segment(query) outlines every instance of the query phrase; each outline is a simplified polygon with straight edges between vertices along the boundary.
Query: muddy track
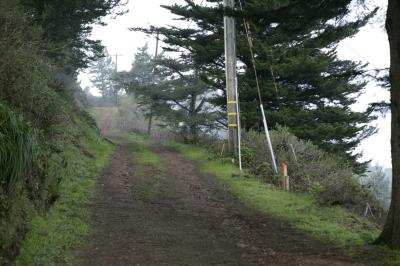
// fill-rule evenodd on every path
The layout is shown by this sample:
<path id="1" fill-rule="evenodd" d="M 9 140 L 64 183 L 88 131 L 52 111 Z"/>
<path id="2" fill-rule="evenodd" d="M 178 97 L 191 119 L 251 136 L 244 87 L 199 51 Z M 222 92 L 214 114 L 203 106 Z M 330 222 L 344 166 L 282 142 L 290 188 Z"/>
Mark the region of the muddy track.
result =
<path id="1" fill-rule="evenodd" d="M 76 251 L 76 265 L 305 265 L 370 265 L 345 256 L 341 251 L 328 244 L 315 240 L 291 228 L 289 224 L 281 220 L 263 215 L 244 207 L 233 198 L 216 187 L 212 177 L 200 174 L 193 163 L 183 158 L 172 149 L 153 146 L 152 150 L 158 155 L 161 161 L 161 166 L 143 165 L 133 159 L 134 147 L 130 144 L 120 144 L 110 164 L 99 179 L 96 195 L 91 205 L 93 215 L 92 219 L 93 231 L 87 239 L 84 247 Z"/>

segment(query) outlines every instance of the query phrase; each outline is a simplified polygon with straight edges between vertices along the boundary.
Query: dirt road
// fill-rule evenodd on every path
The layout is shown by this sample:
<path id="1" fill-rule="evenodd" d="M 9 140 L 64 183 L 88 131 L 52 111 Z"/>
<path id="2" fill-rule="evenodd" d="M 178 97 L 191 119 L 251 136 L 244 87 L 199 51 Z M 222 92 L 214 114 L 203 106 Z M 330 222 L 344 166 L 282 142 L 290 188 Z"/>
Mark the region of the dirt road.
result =
<path id="1" fill-rule="evenodd" d="M 211 177 L 200 174 L 195 165 L 169 148 L 151 148 L 161 160 L 161 166 L 141 163 L 133 157 L 135 146 L 127 142 L 118 146 L 112 161 L 99 180 L 96 195 L 91 206 L 93 212 L 92 223 L 93 231 L 87 239 L 85 246 L 76 252 L 76 265 L 252 265 L 341 265 L 368 265 L 345 256 L 338 249 L 309 237 L 291 228 L 288 223 L 271 217 L 266 217 L 244 207 L 230 196 L 218 190 Z"/>

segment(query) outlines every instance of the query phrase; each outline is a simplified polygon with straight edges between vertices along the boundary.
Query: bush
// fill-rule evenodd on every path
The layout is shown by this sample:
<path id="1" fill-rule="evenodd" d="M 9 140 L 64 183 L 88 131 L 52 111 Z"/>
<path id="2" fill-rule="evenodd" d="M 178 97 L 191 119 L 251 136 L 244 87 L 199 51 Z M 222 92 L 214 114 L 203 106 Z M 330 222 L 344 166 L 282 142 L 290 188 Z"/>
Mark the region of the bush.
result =
<path id="1" fill-rule="evenodd" d="M 362 213 L 365 209 L 367 201 L 372 206 L 375 211 L 381 212 L 381 207 L 379 203 L 366 187 L 362 186 L 349 163 L 341 158 L 323 151 L 309 141 L 301 140 L 289 132 L 288 128 L 278 127 L 277 131 L 271 131 L 270 134 L 278 168 L 280 163 L 284 163 L 288 164 L 288 174 L 290 177 L 290 186 L 292 191 L 312 193 L 320 204 L 327 205 L 340 205 L 358 213 Z M 273 170 L 271 156 L 266 142 L 264 133 L 253 131 L 242 132 L 242 159 L 243 167 L 252 174 L 268 183 L 280 186 L 280 179 Z M 200 145 L 212 150 L 214 154 L 221 154 L 223 142 L 216 137 L 209 137 L 201 140 Z"/>
<path id="2" fill-rule="evenodd" d="M 288 174 L 290 177 L 290 186 L 292 190 L 313 193 L 320 204 L 329 205 L 340 205 L 357 212 L 363 212 L 367 202 L 372 205 L 377 209 L 381 209 L 379 203 L 369 191 L 358 182 L 358 178 L 355 174 L 351 165 L 341 158 L 323 151 L 309 141 L 301 140 L 289 132 L 287 128 L 281 127 L 270 133 L 277 164 L 284 163 L 288 164 Z M 253 131 L 244 133 L 242 138 L 243 150 L 246 151 L 243 155 L 244 166 L 249 169 L 254 174 L 272 183 L 278 185 L 276 179 L 270 180 L 275 174 L 271 165 L 271 157 L 263 134 Z M 262 171 L 259 170 L 262 165 Z"/>

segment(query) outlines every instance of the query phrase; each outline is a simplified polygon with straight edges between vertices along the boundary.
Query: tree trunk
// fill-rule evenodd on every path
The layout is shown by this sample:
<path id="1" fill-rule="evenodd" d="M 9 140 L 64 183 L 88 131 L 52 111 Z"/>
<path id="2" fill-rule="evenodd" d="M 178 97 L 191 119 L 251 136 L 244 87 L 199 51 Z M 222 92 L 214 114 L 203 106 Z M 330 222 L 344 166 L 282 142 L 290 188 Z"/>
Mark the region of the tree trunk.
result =
<path id="1" fill-rule="evenodd" d="M 391 93 L 391 112 L 392 116 L 391 127 L 391 138 L 393 174 L 392 185 L 392 199 L 385 227 L 376 242 L 387 244 L 393 248 L 400 249 L 400 0 L 389 0 L 389 2 L 387 14 L 386 27 L 389 39 L 390 47 L 391 64 L 390 69 Z"/>
<path id="2" fill-rule="evenodd" d="M 148 125 L 147 133 L 149 137 L 150 136 L 151 136 L 152 123 L 153 115 L 152 108 L 151 108 L 149 116 Z"/>
<path id="3" fill-rule="evenodd" d="M 148 126 L 147 133 L 150 137 L 151 135 L 152 121 L 153 116 L 151 115 L 153 114 L 150 114 L 148 122 Z"/>
<path id="4" fill-rule="evenodd" d="M 189 138 L 191 141 L 192 142 L 196 142 L 197 136 L 197 126 L 195 118 L 196 116 L 196 108 L 197 98 L 197 94 L 193 94 L 191 95 L 189 111 L 190 109 L 189 115 L 190 119 L 189 124 Z"/>

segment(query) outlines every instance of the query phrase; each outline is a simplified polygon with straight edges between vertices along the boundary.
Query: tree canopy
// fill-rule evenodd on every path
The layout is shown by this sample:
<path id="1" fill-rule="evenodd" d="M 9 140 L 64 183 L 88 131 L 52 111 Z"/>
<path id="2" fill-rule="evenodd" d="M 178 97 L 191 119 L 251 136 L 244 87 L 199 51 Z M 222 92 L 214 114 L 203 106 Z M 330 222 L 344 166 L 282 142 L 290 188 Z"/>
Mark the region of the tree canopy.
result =
<path id="1" fill-rule="evenodd" d="M 42 28 L 42 39 L 49 44 L 46 54 L 56 62 L 63 70 L 69 74 L 77 74 L 77 71 L 88 67 L 91 62 L 102 56 L 103 50 L 103 46 L 99 40 L 94 40 L 89 37 L 94 25 L 99 24 L 105 24 L 100 20 L 106 16 L 113 13 L 117 16 L 123 12 L 114 11 L 123 4 L 121 0 L 87 0 L 83 1 L 79 0 L 21 0 L 21 3 L 25 8 L 32 18 L 32 21 Z"/>
<path id="2" fill-rule="evenodd" d="M 249 26 L 261 88 L 261 95 L 267 116 L 268 123 L 274 127 L 278 125 L 286 126 L 301 139 L 308 139 L 325 150 L 349 159 L 355 163 L 360 154 L 354 154 L 354 150 L 362 140 L 372 134 L 375 130 L 367 124 L 375 118 L 372 114 L 372 107 L 363 112 L 354 112 L 351 108 L 366 85 L 360 78 L 365 74 L 365 65 L 347 60 L 340 60 L 336 52 L 336 45 L 342 40 L 355 34 L 376 13 L 375 9 L 353 19 L 349 17 L 351 0 L 334 1 L 306 0 L 274 1 L 260 1 L 252 0 L 242 1 L 243 13 L 240 9 L 239 1 L 234 11 L 224 10 L 220 2 L 210 0 L 201 6 L 187 0 L 185 5 L 163 6 L 181 20 L 192 21 L 192 28 L 156 27 L 133 29 L 149 33 L 159 32 L 166 44 L 165 51 L 178 53 L 183 58 L 191 58 L 196 69 L 203 71 L 203 81 L 213 87 L 214 91 L 220 91 L 220 97 L 214 100 L 214 104 L 222 109 L 226 108 L 224 68 L 224 35 L 222 19 L 224 12 L 228 12 L 237 18 L 237 51 L 239 63 L 239 91 L 241 103 L 242 123 L 245 129 L 262 129 L 262 122 L 258 108 L 256 87 L 246 32 L 244 26 L 243 17 Z"/>
<path id="3" fill-rule="evenodd" d="M 215 123 L 215 115 L 219 112 L 209 104 L 210 99 L 214 98 L 211 87 L 202 80 L 200 71 L 192 70 L 196 67 L 188 59 L 168 58 L 161 54 L 156 59 L 149 54 L 147 44 L 136 53 L 130 72 L 119 73 L 119 81 L 124 84 L 128 93 L 134 94 L 147 118 L 158 117 L 171 130 L 183 135 L 187 141 L 191 141 L 195 140 L 201 132 L 207 131 L 214 127 Z"/>

